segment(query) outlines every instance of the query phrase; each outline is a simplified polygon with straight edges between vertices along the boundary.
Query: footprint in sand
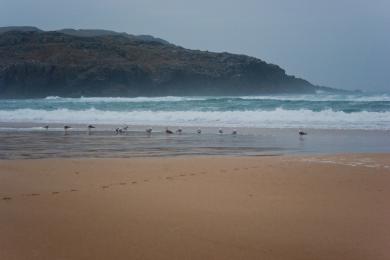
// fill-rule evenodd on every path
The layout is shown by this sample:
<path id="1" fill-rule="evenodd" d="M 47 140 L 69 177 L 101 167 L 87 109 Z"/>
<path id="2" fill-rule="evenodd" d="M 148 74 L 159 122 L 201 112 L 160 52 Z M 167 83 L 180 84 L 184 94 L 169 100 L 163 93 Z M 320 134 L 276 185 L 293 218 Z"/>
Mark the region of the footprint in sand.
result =
<path id="1" fill-rule="evenodd" d="M 180 174 L 179 176 L 183 177 L 187 175 L 185 174 Z"/>
<path id="2" fill-rule="evenodd" d="M 204 171 L 202 172 L 199 173 L 201 174 L 206 174 L 206 172 Z"/>
<path id="3" fill-rule="evenodd" d="M 226 170 L 220 170 L 220 172 L 225 173 L 226 173 Z"/>
<path id="4" fill-rule="evenodd" d="M 41 194 L 37 193 L 33 193 L 29 194 L 26 194 L 26 196 L 38 196 Z"/>
<path id="5" fill-rule="evenodd" d="M 232 170 L 237 171 L 239 170 L 239 168 L 235 168 Z"/>
<path id="6" fill-rule="evenodd" d="M 119 183 L 119 185 L 126 185 L 128 183 L 124 182 L 120 182 L 122 183 Z"/>
<path id="7" fill-rule="evenodd" d="M 110 187 L 107 185 L 105 185 L 100 187 L 103 189 L 106 189 Z"/>
<path id="8" fill-rule="evenodd" d="M 74 173 L 77 175 L 80 173 L 77 171 Z"/>
<path id="9" fill-rule="evenodd" d="M 70 192 L 75 192 L 79 190 L 76 189 L 71 189 Z"/>
<path id="10" fill-rule="evenodd" d="M 197 175 L 194 173 L 189 174 L 192 176 L 193 176 Z"/>
<path id="11" fill-rule="evenodd" d="M 11 200 L 13 198 L 9 197 L 3 197 L 2 200 Z"/>
<path id="12" fill-rule="evenodd" d="M 148 182 L 150 180 L 145 179 L 144 182 Z"/>
<path id="13" fill-rule="evenodd" d="M 173 178 L 171 177 L 166 177 L 167 180 L 173 180 Z"/>
<path id="14" fill-rule="evenodd" d="M 60 192 L 55 191 L 51 193 L 54 195 L 56 195 L 60 193 Z"/>
<path id="15" fill-rule="evenodd" d="M 137 184 L 137 181 L 132 181 L 132 184 Z"/>

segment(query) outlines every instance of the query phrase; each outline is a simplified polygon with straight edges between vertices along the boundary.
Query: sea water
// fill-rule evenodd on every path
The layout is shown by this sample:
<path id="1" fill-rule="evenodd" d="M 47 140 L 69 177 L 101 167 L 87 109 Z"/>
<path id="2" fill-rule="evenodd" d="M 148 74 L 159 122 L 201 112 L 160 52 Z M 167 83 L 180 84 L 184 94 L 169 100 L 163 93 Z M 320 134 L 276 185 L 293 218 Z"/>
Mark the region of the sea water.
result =
<path id="1" fill-rule="evenodd" d="M 49 97 L 42 99 L 0 100 L 0 159 L 64 157 L 116 157 L 196 155 L 263 155 L 368 152 L 390 152 L 390 95 L 354 94 L 343 95 L 320 93 L 315 95 L 296 95 L 221 97 L 182 97 L 92 98 L 88 97 L 74 98 Z M 174 131 L 179 128 L 183 129 L 182 134 L 166 135 L 165 130 L 166 126 Z M 129 125 L 128 130 L 116 135 L 114 128 Z M 89 133 L 85 127 L 91 123 L 98 127 Z M 298 136 L 298 128 L 308 132 L 308 136 Z M 66 134 L 63 128 L 65 124 L 73 127 Z M 150 136 L 144 130 L 151 126 L 153 131 Z M 198 128 L 202 128 L 202 134 L 195 133 Z M 237 135 L 232 134 L 233 129 L 239 130 Z M 49 125 L 49 130 L 43 129 L 44 125 Z M 223 134 L 218 133 L 219 128 L 223 128 Z"/>
<path id="2" fill-rule="evenodd" d="M 92 98 L 86 97 L 74 98 L 49 97 L 41 99 L 0 100 L 0 123 L 23 123 L 46 124 L 54 123 L 65 124 L 90 124 L 176 126 L 209 127 L 237 127 L 260 128 L 302 128 L 325 129 L 373 129 L 390 130 L 390 95 L 350 94 L 330 94 L 321 93 L 313 95 L 245 96 L 233 97 L 166 97 L 110 98 Z"/>

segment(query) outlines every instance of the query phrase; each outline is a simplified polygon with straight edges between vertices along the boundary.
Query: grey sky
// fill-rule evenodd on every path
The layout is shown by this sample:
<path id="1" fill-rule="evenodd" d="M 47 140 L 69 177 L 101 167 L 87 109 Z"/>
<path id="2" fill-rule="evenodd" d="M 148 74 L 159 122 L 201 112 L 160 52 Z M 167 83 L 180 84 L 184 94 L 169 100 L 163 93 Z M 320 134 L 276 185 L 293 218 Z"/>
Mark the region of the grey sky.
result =
<path id="1" fill-rule="evenodd" d="M 377 91 L 390 91 L 390 0 L 321 0 L 243 0 L 239 1 L 225 0 L 86 0 L 0 0 L 0 26 L 15 25 L 33 25 L 47 30 L 65 28 L 91 28 L 108 29 L 136 34 L 151 34 L 187 48 L 216 51 L 225 51 L 255 56 L 269 62 L 277 64 L 286 69 L 287 73 L 302 77 L 316 84 L 349 89 L 361 89 Z"/>

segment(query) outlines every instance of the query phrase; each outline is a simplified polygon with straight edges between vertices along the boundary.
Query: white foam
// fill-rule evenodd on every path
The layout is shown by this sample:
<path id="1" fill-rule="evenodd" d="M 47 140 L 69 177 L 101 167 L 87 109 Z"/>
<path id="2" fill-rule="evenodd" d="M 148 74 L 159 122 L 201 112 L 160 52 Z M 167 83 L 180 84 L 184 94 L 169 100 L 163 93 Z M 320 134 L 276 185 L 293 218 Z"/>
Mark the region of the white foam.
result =
<path id="1" fill-rule="evenodd" d="M 374 95 L 363 95 L 351 94 L 347 95 L 331 94 L 311 94 L 305 95 L 278 95 L 256 96 L 245 96 L 237 97 L 242 99 L 265 100 L 291 101 L 340 101 L 363 102 L 383 102 L 390 101 L 390 95 L 386 94 Z"/>
<path id="2" fill-rule="evenodd" d="M 334 129 L 375 129 L 390 130 L 390 112 L 366 112 L 346 113 L 338 111 L 327 110 L 316 112 L 304 109 L 298 110 L 287 110 L 279 108 L 271 111 L 225 111 L 221 112 L 217 111 L 157 111 L 104 111 L 95 109 L 81 110 L 58 109 L 50 111 L 44 110 L 27 109 L 7 110 L 0 111 L 0 122 L 37 123 L 71 123 L 120 124 L 145 125 L 159 125 L 164 126 L 168 125 L 199 126 L 255 127 L 262 128 L 301 128 Z"/>
<path id="3" fill-rule="evenodd" d="M 135 102 L 133 103 L 144 102 L 172 102 L 183 101 L 200 100 L 204 100 L 208 98 L 202 97 L 179 97 L 175 96 L 155 97 L 136 97 L 132 98 L 122 97 L 92 97 L 70 98 L 63 98 L 56 96 L 50 96 L 45 98 L 45 100 L 49 101 L 62 102 L 83 102 L 81 103 L 90 102 L 96 102 L 94 103 L 103 102 L 111 103 L 114 102 L 126 102 L 130 103 Z"/>
<path id="4" fill-rule="evenodd" d="M 143 102 L 169 102 L 188 101 L 197 100 L 199 101 L 213 99 L 236 99 L 234 98 L 249 100 L 268 100 L 291 101 L 346 101 L 363 102 L 390 101 L 390 95 L 386 94 L 373 95 L 353 94 L 344 95 L 338 94 L 301 94 L 299 95 L 267 95 L 245 96 L 221 96 L 215 97 L 211 96 L 197 97 L 183 97 L 175 96 L 153 97 L 136 97 L 132 98 L 122 97 L 92 97 L 70 98 L 63 98 L 56 96 L 51 96 L 44 98 L 47 100 L 70 102 Z"/>

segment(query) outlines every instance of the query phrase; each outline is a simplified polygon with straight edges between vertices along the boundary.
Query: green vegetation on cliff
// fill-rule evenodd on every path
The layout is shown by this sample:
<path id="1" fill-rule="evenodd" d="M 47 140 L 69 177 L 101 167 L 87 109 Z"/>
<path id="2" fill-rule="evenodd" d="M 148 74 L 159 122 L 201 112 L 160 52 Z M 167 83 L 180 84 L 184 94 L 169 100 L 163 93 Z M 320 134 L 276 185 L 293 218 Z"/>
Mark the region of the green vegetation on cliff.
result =
<path id="1" fill-rule="evenodd" d="M 102 30 L 80 30 L 66 29 L 59 31 L 45 32 L 33 27 L 23 27 L 25 30 L 8 29 L 0 28 L 0 98 L 34 98 L 50 96 L 76 97 L 83 96 L 120 96 L 213 95 L 246 95 L 280 93 L 311 93 L 323 88 L 317 87 L 302 79 L 287 75 L 284 70 L 277 66 L 249 56 L 184 49 L 161 39 L 146 35 L 138 36 Z"/>

